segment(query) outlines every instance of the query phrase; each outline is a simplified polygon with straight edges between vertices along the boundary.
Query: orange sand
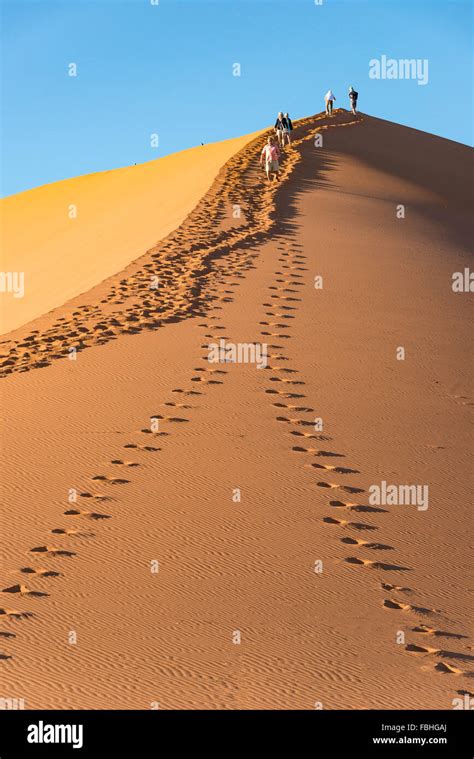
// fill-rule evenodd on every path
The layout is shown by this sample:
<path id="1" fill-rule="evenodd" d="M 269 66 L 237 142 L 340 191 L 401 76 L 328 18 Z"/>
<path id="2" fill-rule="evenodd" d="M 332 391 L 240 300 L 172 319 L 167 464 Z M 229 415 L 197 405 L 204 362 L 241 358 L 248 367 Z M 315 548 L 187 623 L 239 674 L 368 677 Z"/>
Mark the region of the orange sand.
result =
<path id="1" fill-rule="evenodd" d="M 5 296 L 0 299 L 0 334 L 13 330 L 94 286 L 107 277 L 118 272 L 180 224 L 211 185 L 219 170 L 232 155 L 255 137 L 258 133 L 198 147 L 139 165 L 87 175 L 50 184 L 0 200 L 1 250 L 1 270 L 7 272 L 24 272 L 26 293 L 24 298 Z"/>
<path id="2" fill-rule="evenodd" d="M 293 146 L 286 151 L 281 184 L 266 185 L 257 163 L 263 137 L 242 144 L 182 226 L 135 261 L 130 260 L 162 233 L 161 221 L 144 242 L 128 197 L 120 198 L 136 237 L 123 260 L 124 270 L 99 283 L 98 272 L 90 273 L 92 289 L 70 301 L 58 278 L 57 308 L 5 337 L 0 359 L 3 441 L 1 484 L 5 560 L 0 580 L 0 649 L 4 697 L 25 698 L 26 708 L 311 709 L 320 704 L 326 709 L 451 709 L 455 698 L 472 689 L 472 642 L 467 605 L 470 417 L 472 410 L 467 357 L 472 333 L 469 294 L 452 292 L 451 275 L 468 265 L 471 150 L 460 145 L 373 118 L 338 111 L 332 119 L 317 116 L 298 122 Z M 222 338 L 235 343 L 267 343 L 269 358 L 266 370 L 251 364 L 209 364 L 207 345 Z M 369 487 L 381 482 L 429 485 L 429 509 L 369 503 Z M 314 148 L 315 131 L 323 134 L 323 147 Z M 175 220 L 185 215 L 185 208 L 172 206 Z M 395 358 L 398 347 L 405 347 L 405 361 Z M 399 204 L 405 205 L 405 219 L 396 218 Z M 101 254 L 111 262 L 111 252 L 104 243 Z M 316 276 L 323 276 L 323 289 L 314 286 Z M 138 179 L 142 168 L 125 170 Z"/>

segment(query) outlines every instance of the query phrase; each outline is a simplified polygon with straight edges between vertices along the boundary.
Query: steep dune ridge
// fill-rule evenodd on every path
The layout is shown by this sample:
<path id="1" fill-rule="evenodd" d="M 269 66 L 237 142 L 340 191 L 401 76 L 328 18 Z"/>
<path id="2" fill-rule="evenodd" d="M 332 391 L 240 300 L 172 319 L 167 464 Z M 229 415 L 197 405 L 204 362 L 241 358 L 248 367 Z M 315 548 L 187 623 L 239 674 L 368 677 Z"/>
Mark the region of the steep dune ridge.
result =
<path id="1" fill-rule="evenodd" d="M 470 150 L 403 127 L 338 111 L 332 119 L 319 115 L 298 122 L 293 146 L 285 152 L 282 183 L 267 185 L 256 165 L 264 135 L 244 145 L 223 167 L 213 185 L 181 226 L 124 270 L 7 337 L 1 355 L 4 459 L 1 482 L 6 557 L 0 579 L 0 654 L 5 696 L 25 698 L 27 708 L 266 708 L 452 708 L 453 699 L 472 690 L 472 638 L 467 608 L 470 420 L 473 404 L 465 348 L 471 344 L 472 314 L 468 293 L 452 293 L 451 274 L 468 266 Z M 369 487 L 381 482 L 429 485 L 429 509 L 369 502 Z M 222 338 L 233 343 L 267 343 L 269 365 L 208 363 L 208 345 Z M 400 345 L 407 351 L 404 362 L 395 357 Z M 399 204 L 405 205 L 405 219 L 396 216 Z M 158 290 L 149 288 L 152 277 L 159 277 Z M 323 289 L 315 289 L 316 276 L 323 276 Z"/>
<path id="2" fill-rule="evenodd" d="M 26 296 L 21 299 L 3 295 L 0 300 L 0 334 L 13 330 L 84 292 L 119 271 L 179 226 L 211 185 L 220 169 L 233 154 L 256 136 L 253 134 L 187 150 L 139 165 L 87 175 L 50 184 L 0 200 L 1 244 L 1 270 L 7 272 L 24 272 Z"/>

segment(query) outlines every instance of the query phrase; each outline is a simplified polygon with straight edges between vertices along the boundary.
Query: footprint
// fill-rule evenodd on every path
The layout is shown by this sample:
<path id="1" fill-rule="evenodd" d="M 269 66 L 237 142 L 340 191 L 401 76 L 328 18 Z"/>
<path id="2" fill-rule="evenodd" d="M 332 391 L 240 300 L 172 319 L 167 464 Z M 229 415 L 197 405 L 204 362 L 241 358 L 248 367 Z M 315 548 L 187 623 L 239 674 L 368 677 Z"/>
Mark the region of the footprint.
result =
<path id="1" fill-rule="evenodd" d="M 410 611 L 422 615 L 429 615 L 437 612 L 437 609 L 431 609 L 408 604 L 396 601 L 389 599 L 384 599 L 383 606 L 390 609 L 405 611 Z"/>
<path id="2" fill-rule="evenodd" d="M 448 658 L 470 663 L 474 662 L 474 656 L 469 654 L 461 653 L 463 652 L 449 651 L 441 649 L 436 651 L 436 655 L 443 658 Z"/>
<path id="3" fill-rule="evenodd" d="M 330 471 L 340 474 L 350 474 L 361 473 L 359 471 L 343 467 L 330 465 L 325 465 L 314 462 L 309 464 L 305 464 L 305 467 L 310 467 L 323 470 Z"/>
<path id="4" fill-rule="evenodd" d="M 82 516 L 86 518 L 95 519 L 93 520 L 110 519 L 111 516 L 105 514 L 83 510 L 71 509 L 64 512 L 63 511 L 64 515 L 69 516 Z"/>
<path id="5" fill-rule="evenodd" d="M 120 459 L 115 459 L 110 462 L 115 465 L 120 465 L 128 467 L 136 467 L 141 466 L 137 463 L 132 461 L 124 461 Z"/>
<path id="6" fill-rule="evenodd" d="M 322 521 L 326 523 L 327 523 L 339 526 L 346 526 L 350 523 L 349 522 L 348 520 L 340 520 L 335 518 L 329 517 L 324 517 Z"/>
<path id="7" fill-rule="evenodd" d="M 373 563 L 371 560 L 366 560 L 360 559 L 356 557 L 346 557 L 344 560 L 348 563 L 364 566 L 373 566 L 374 561 Z"/>
<path id="8" fill-rule="evenodd" d="M 346 508 L 350 510 L 355 510 L 358 505 L 359 504 L 349 502 L 345 502 L 337 500 L 333 500 L 329 502 L 329 505 L 333 507 L 334 508 Z"/>
<path id="9" fill-rule="evenodd" d="M 359 488 L 336 484 L 334 483 L 318 482 L 315 484 L 319 487 L 335 489 L 339 489 L 352 494 L 364 492 L 364 490 Z"/>
<path id="10" fill-rule="evenodd" d="M 338 454 L 338 453 L 325 450 L 315 450 L 313 455 L 324 457 L 344 457 L 344 455 L 342 454 Z"/>
<path id="11" fill-rule="evenodd" d="M 293 430 L 289 433 L 295 436 L 302 437 L 309 439 L 315 439 L 321 441 L 330 441 L 331 437 L 320 434 L 316 434 L 302 431 Z M 304 395 L 300 397 L 305 397 Z M 301 450 L 306 450 L 305 448 Z"/>
<path id="12" fill-rule="evenodd" d="M 387 513 L 387 510 L 376 507 L 369 506 L 357 504 L 349 502 L 345 502 L 334 500 L 329 502 L 329 505 L 336 508 L 346 508 L 352 511 L 366 513 Z"/>
<path id="13" fill-rule="evenodd" d="M 268 365 L 266 369 L 276 372 L 280 372 L 283 374 L 295 374 L 299 371 L 288 367 L 276 367 Z"/>
<path id="14" fill-rule="evenodd" d="M 361 565 L 369 567 L 376 569 L 380 569 L 386 571 L 411 571 L 411 568 L 393 564 L 384 563 L 377 561 L 366 560 L 360 559 L 356 557 L 346 557 L 345 561 L 352 564 Z"/>
<path id="15" fill-rule="evenodd" d="M 264 391 L 266 394 L 279 395 L 284 398 L 293 399 L 298 399 L 305 398 L 305 395 L 299 394 L 273 389 L 267 389 Z M 305 433 L 299 433 L 302 435 Z M 296 434 L 295 432 L 291 434 Z"/>
<path id="16" fill-rule="evenodd" d="M 388 583 L 382 582 L 381 583 L 381 588 L 388 591 L 393 591 L 393 590 L 401 592 L 409 593 L 413 592 L 411 588 L 396 585 Z"/>
<path id="17" fill-rule="evenodd" d="M 178 408 L 182 408 L 186 410 L 196 408 L 196 407 L 186 404 L 182 403 L 166 402 L 163 405 Z M 207 356 L 206 359 L 204 360 L 207 360 Z"/>
<path id="18" fill-rule="evenodd" d="M 355 539 L 350 537 L 341 538 L 341 542 L 352 545 L 356 545 L 362 547 L 374 550 L 394 550 L 392 546 L 379 543 L 371 542 L 364 541 Z"/>
<path id="19" fill-rule="evenodd" d="M 12 619 L 25 619 L 33 617 L 35 615 L 31 612 L 23 612 L 15 610 L 3 608 L 0 608 L 0 616 L 5 616 Z"/>
<path id="20" fill-rule="evenodd" d="M 200 367 L 196 367 L 195 366 L 194 371 L 201 372 L 206 372 L 212 374 L 217 374 L 224 375 L 228 373 L 228 371 L 216 369 L 211 369 Z M 162 417 L 157 417 L 160 418 L 164 418 Z"/>
<path id="21" fill-rule="evenodd" d="M 79 497 L 84 498 L 89 498 L 100 501 L 109 501 L 113 499 L 109 496 L 108 496 L 101 494 L 94 494 L 87 491 L 79 493 Z"/>
<path id="22" fill-rule="evenodd" d="M 301 412 L 310 412 L 314 411 L 314 409 L 307 407 L 301 406 L 289 405 L 282 403 L 273 403 L 272 405 L 279 408 L 285 408 L 296 411 Z"/>
<path id="23" fill-rule="evenodd" d="M 103 481 L 113 485 L 127 484 L 131 481 L 126 479 L 120 478 L 111 478 L 104 475 L 97 475 L 90 478 L 94 481 Z"/>
<path id="24" fill-rule="evenodd" d="M 354 529 L 361 530 L 369 530 L 367 531 L 377 530 L 378 528 L 374 526 L 365 524 L 366 523 L 351 522 L 347 520 L 340 520 L 330 517 L 324 517 L 322 521 L 326 523 L 335 525 L 340 526 L 346 526 Z"/>
<path id="25" fill-rule="evenodd" d="M 222 381 L 207 379 L 204 377 L 196 376 L 198 377 L 192 377 L 191 380 L 193 382 L 200 382 L 204 384 L 215 385 L 222 385 L 223 383 Z M 182 420 L 171 420 L 174 421 L 190 421 L 185 419 L 180 419 Z"/>
<path id="26" fill-rule="evenodd" d="M 76 556 L 76 553 L 62 549 L 53 547 L 45 546 L 41 546 L 30 549 L 30 552 L 35 553 L 44 553 L 49 555 L 53 557 L 57 556 L 64 557 L 71 557 Z"/>
<path id="27" fill-rule="evenodd" d="M 420 634 L 431 635 L 435 637 L 442 637 L 456 639 L 466 639 L 469 637 L 466 635 L 460 634 L 443 631 L 424 625 L 419 625 L 411 629 L 412 631 Z"/>
<path id="28" fill-rule="evenodd" d="M 191 390 L 187 391 L 183 389 L 177 388 L 178 389 L 174 389 L 170 392 L 176 393 L 193 396 L 191 395 L 202 395 L 202 393 L 198 391 Z M 206 347 L 207 349 L 207 346 L 203 346 Z"/>
<path id="29" fill-rule="evenodd" d="M 275 382 L 280 382 L 284 384 L 290 385 L 303 386 L 306 384 L 304 381 L 298 380 L 292 380 L 287 378 L 281 377 L 270 377 L 268 381 Z M 314 426 L 314 422 L 307 422 L 308 425 Z M 272 367 L 266 367 L 270 369 Z"/>
<path id="30" fill-rule="evenodd" d="M 143 450 L 149 452 L 157 452 L 163 450 L 160 448 L 149 446 L 139 445 L 131 443 L 127 444 L 126 443 L 123 447 L 127 449 L 132 449 Z"/>
<path id="31" fill-rule="evenodd" d="M 417 606 L 415 605 L 411 605 L 411 610 L 415 613 L 421 615 L 427 615 L 438 614 L 441 612 L 438 610 L 433 608 L 429 608 Z"/>
<path id="32" fill-rule="evenodd" d="M 77 537 L 89 537 L 93 536 L 93 533 L 86 533 L 76 529 L 55 528 L 51 530 L 52 535 L 53 534 L 63 535 L 72 537 L 76 536 Z"/>
<path id="33" fill-rule="evenodd" d="M 438 672 L 442 674 L 450 674 L 459 675 L 463 674 L 462 670 L 452 665 L 442 662 L 440 662 L 435 665 L 434 669 Z"/>
<path id="34" fill-rule="evenodd" d="M 153 419 L 158 419 L 164 421 L 175 423 L 185 423 L 190 421 L 190 420 L 186 418 L 174 417 L 168 417 L 170 416 L 165 417 L 161 415 L 153 415 Z"/>
<path id="35" fill-rule="evenodd" d="M 23 596 L 38 597 L 48 596 L 49 594 L 45 592 L 35 591 L 31 590 L 25 585 L 18 584 L 4 589 L 3 588 L 2 592 L 7 593 L 18 593 Z"/>
<path id="36" fill-rule="evenodd" d="M 60 572 L 44 569 L 43 568 L 37 569 L 30 567 L 22 567 L 19 571 L 25 574 L 36 574 L 43 577 L 57 577 L 62 576 Z"/>
<path id="37" fill-rule="evenodd" d="M 434 648 L 424 647 L 413 644 L 409 644 L 405 646 L 405 650 L 411 653 L 419 655 L 429 655 L 438 654 L 439 650 Z"/>
<path id="38" fill-rule="evenodd" d="M 403 603 L 389 599 L 384 599 L 383 604 L 384 607 L 389 609 L 403 611 L 408 611 L 412 608 L 409 604 Z"/>
<path id="39" fill-rule="evenodd" d="M 301 446 L 295 446 L 291 449 L 296 452 L 301 452 L 308 453 L 312 454 L 316 456 L 329 457 L 344 457 L 343 455 L 315 448 L 305 448 Z"/>

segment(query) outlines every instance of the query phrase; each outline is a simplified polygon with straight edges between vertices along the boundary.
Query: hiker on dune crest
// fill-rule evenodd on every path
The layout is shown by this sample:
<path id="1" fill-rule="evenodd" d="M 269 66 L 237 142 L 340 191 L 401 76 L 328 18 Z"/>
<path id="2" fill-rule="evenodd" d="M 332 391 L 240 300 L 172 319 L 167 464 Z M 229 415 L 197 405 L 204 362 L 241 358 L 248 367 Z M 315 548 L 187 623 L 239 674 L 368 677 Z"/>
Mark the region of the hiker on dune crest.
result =
<path id="1" fill-rule="evenodd" d="M 349 97 L 351 105 L 351 110 L 353 114 L 353 115 L 357 115 L 357 106 L 358 92 L 356 92 L 352 86 L 349 89 Z"/>
<path id="2" fill-rule="evenodd" d="M 329 89 L 325 96 L 326 111 L 326 115 L 332 115 L 333 111 L 333 103 L 336 99 L 331 89 Z"/>

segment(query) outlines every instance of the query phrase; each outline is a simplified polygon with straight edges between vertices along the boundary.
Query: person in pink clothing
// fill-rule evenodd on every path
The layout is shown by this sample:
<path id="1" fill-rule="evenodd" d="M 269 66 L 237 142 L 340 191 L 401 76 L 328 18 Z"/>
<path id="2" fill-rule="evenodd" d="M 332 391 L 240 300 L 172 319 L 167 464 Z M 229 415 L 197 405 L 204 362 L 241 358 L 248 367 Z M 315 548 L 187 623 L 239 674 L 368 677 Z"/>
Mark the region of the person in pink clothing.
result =
<path id="1" fill-rule="evenodd" d="M 260 164 L 261 166 L 265 157 L 265 168 L 268 180 L 270 181 L 270 174 L 274 174 L 278 180 L 280 170 L 279 165 L 280 151 L 278 147 L 274 142 L 273 137 L 268 137 L 267 144 L 263 147 L 260 158 Z"/>

